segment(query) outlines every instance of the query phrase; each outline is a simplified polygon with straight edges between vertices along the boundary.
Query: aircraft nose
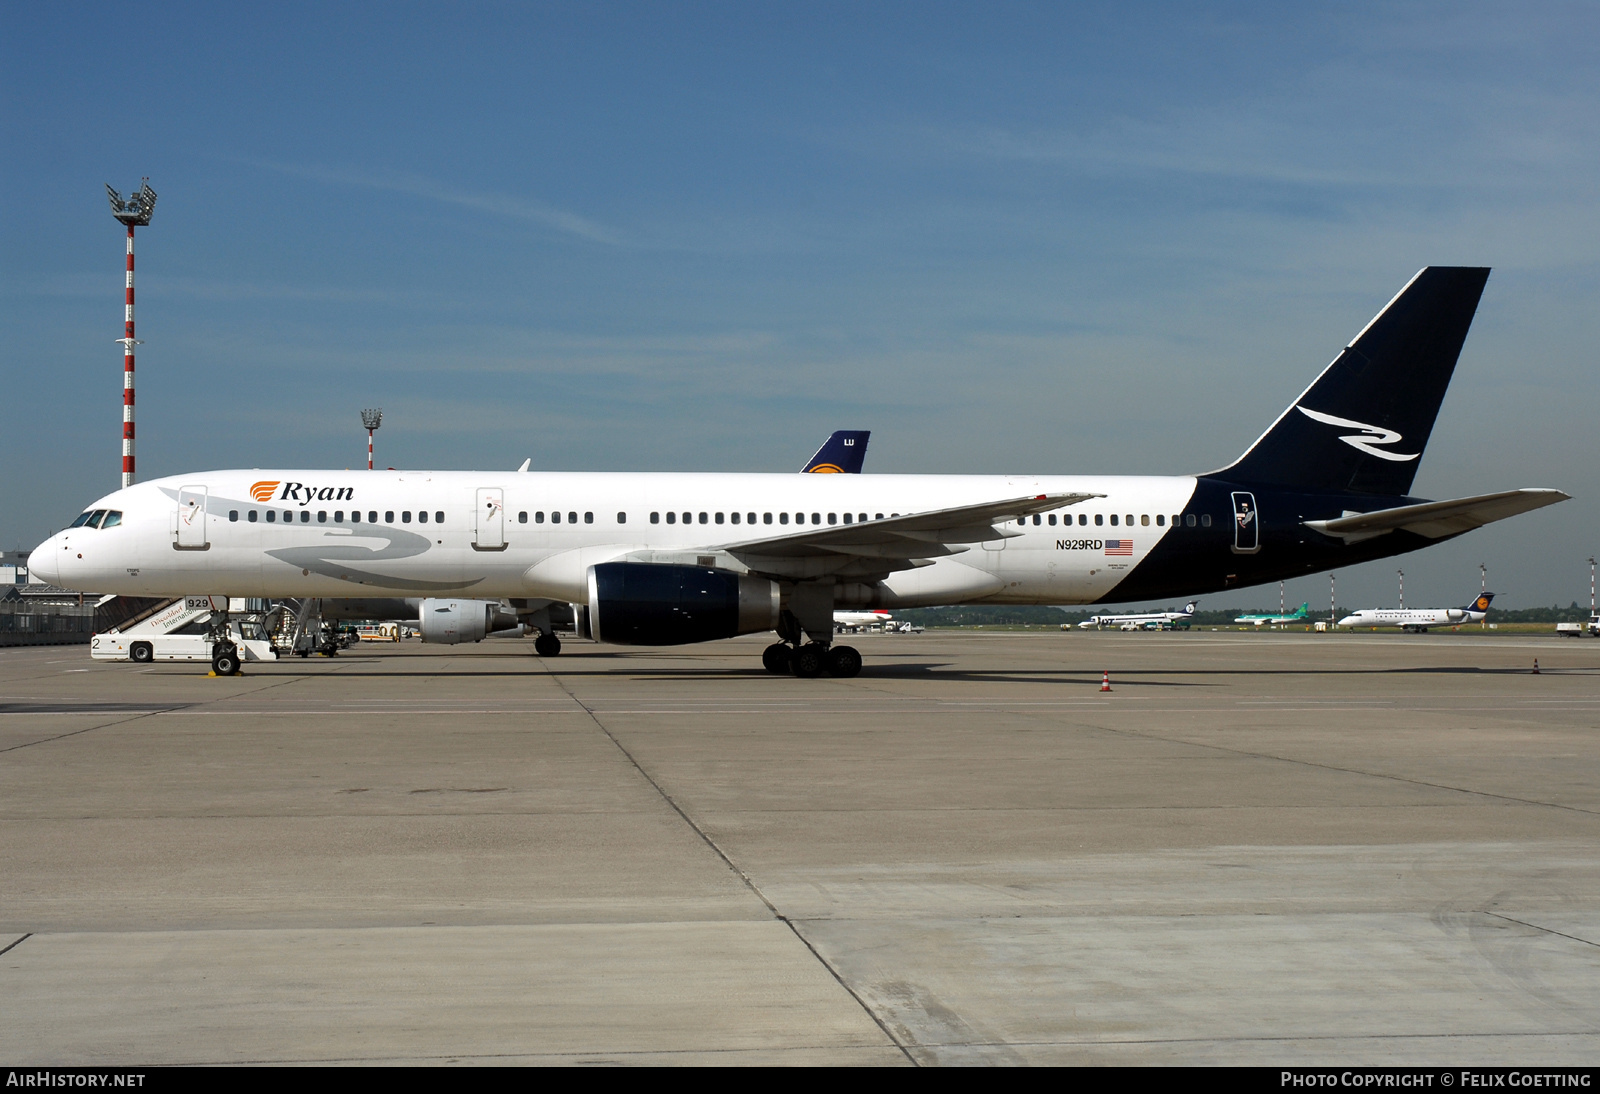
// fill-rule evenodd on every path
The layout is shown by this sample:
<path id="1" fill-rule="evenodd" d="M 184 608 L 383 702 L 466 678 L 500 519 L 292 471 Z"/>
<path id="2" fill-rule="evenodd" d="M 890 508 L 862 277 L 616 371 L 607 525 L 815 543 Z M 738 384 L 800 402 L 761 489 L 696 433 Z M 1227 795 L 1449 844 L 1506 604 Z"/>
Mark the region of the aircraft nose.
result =
<path id="1" fill-rule="evenodd" d="M 60 562 L 58 557 L 61 549 L 58 536 L 52 536 L 29 554 L 29 576 L 35 582 L 42 582 L 56 585 L 60 584 Z"/>

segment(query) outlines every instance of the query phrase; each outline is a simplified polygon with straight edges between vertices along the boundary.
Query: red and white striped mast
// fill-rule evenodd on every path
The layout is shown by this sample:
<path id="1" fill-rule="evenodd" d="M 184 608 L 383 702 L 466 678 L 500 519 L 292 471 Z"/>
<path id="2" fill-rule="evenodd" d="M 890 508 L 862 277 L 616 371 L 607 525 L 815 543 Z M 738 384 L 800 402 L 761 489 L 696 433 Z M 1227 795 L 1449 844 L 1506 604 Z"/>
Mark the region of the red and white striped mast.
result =
<path id="1" fill-rule="evenodd" d="M 135 391 L 134 386 L 135 356 L 134 347 L 141 343 L 135 337 L 134 241 L 135 227 L 149 224 L 157 194 L 149 187 L 147 178 L 142 181 L 141 188 L 125 201 L 108 183 L 106 187 L 114 217 L 127 227 L 125 321 L 124 337 L 117 340 L 124 345 L 124 376 L 121 486 L 125 488 L 133 485 L 135 473 L 135 426 L 134 421 Z"/>
<path id="2" fill-rule="evenodd" d="M 362 422 L 369 434 L 367 470 L 374 470 L 373 445 L 373 435 L 376 429 L 381 425 L 382 413 L 381 407 L 376 409 L 363 409 L 361 413 Z"/>

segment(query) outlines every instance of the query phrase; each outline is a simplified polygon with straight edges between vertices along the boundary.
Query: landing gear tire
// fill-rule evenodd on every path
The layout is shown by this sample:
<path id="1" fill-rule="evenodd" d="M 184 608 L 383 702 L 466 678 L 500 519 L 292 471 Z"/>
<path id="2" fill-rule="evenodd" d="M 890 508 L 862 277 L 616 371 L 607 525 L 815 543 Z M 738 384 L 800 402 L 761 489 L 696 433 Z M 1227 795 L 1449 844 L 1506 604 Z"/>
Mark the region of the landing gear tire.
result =
<path id="1" fill-rule="evenodd" d="M 561 648 L 560 639 L 555 635 L 550 633 L 541 633 L 535 640 L 534 646 L 536 654 L 543 657 L 553 657 L 559 655 Z"/>
<path id="2" fill-rule="evenodd" d="M 785 643 L 773 643 L 763 651 L 762 661 L 766 670 L 775 674 L 784 674 L 791 671 L 790 665 L 792 654 L 791 648 Z"/>
<path id="3" fill-rule="evenodd" d="M 817 643 L 808 643 L 795 650 L 791 657 L 791 668 L 795 676 L 805 678 L 813 678 L 821 676 L 826 669 L 827 657 L 827 648 Z"/>
<path id="4" fill-rule="evenodd" d="M 213 671 L 219 676 L 229 676 L 236 675 L 240 669 L 239 656 L 235 647 L 229 646 L 220 648 L 214 652 L 212 660 Z"/>
<path id="5" fill-rule="evenodd" d="M 135 663 L 145 664 L 153 662 L 153 647 L 147 642 L 136 642 L 129 649 L 130 660 Z"/>
<path id="6" fill-rule="evenodd" d="M 827 668 L 830 675 L 839 678 L 850 678 L 858 675 L 862 667 L 862 658 L 855 648 L 845 645 L 837 645 L 830 648 L 827 653 Z"/>

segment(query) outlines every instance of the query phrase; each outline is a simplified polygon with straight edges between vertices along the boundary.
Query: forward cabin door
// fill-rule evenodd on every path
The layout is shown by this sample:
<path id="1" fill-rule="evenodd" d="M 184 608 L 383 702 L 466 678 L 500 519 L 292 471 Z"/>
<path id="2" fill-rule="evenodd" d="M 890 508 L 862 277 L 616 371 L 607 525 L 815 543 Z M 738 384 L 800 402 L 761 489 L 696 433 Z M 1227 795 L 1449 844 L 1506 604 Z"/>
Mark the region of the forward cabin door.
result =
<path id="1" fill-rule="evenodd" d="M 206 514 L 208 490 L 206 486 L 185 486 L 179 490 L 176 518 L 176 546 L 180 549 L 191 549 L 202 550 L 208 547 Z"/>
<path id="2" fill-rule="evenodd" d="M 504 492 L 502 488 L 479 488 L 476 493 L 475 528 L 474 526 L 474 549 L 496 551 L 505 549 Z"/>

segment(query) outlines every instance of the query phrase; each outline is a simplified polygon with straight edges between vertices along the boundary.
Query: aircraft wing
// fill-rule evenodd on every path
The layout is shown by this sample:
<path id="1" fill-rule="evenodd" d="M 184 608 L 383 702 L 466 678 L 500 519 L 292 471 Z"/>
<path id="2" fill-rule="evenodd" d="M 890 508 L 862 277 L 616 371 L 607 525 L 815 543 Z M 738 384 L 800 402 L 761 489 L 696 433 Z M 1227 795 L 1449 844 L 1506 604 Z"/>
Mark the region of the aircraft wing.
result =
<path id="1" fill-rule="evenodd" d="M 1433 539 L 1459 534 L 1496 521 L 1569 499 L 1569 495 L 1555 489 L 1520 489 L 1453 500 L 1430 502 L 1363 513 L 1347 513 L 1339 518 L 1303 522 L 1306 526 L 1324 534 L 1341 538 L 1348 544 L 1400 529 Z"/>
<path id="2" fill-rule="evenodd" d="M 1102 495 L 1085 493 L 1042 494 L 917 513 L 847 525 L 813 526 L 784 535 L 717 545 L 718 550 L 725 551 L 756 571 L 786 572 L 797 568 L 784 563 L 815 560 L 808 570 L 828 560 L 858 560 L 872 570 L 910 569 L 920 561 L 967 551 L 965 544 L 1013 537 L 1019 534 L 995 527 L 998 523 L 1065 507 Z"/>

